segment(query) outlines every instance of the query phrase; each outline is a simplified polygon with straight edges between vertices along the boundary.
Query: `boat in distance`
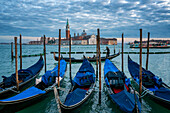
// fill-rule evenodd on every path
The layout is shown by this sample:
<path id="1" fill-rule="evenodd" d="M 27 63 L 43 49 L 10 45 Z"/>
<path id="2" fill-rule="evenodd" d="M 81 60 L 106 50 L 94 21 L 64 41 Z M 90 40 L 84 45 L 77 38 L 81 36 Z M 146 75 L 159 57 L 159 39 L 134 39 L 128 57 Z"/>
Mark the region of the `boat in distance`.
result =
<path id="1" fill-rule="evenodd" d="M 36 84 L 33 86 L 18 94 L 12 97 L 6 99 L 0 100 L 0 109 L 3 113 L 4 111 L 11 112 L 15 112 L 24 108 L 28 106 L 38 102 L 42 100 L 46 97 L 52 92 L 53 92 L 53 87 L 57 87 L 56 86 L 58 82 L 58 64 L 54 69 L 46 71 L 46 72 L 43 76 L 38 79 L 36 79 Z M 67 68 L 67 62 L 66 64 L 65 60 L 61 60 L 60 63 L 60 72 L 59 81 L 62 82 L 66 72 Z"/>
<path id="2" fill-rule="evenodd" d="M 147 70 L 146 71 L 143 67 L 142 70 L 142 86 L 143 94 L 146 94 L 146 96 L 150 97 L 152 100 L 165 107 L 169 109 L 170 109 L 170 87 L 162 81 L 162 79 L 157 76 L 154 75 L 151 71 Z M 128 68 L 133 80 L 138 87 L 139 85 L 139 73 L 140 69 L 139 68 L 139 64 L 138 64 L 135 62 L 128 56 Z"/>
<path id="3" fill-rule="evenodd" d="M 31 86 L 34 85 L 35 82 L 34 82 L 37 76 L 38 76 L 44 65 L 44 61 L 41 55 L 39 59 L 34 65 L 33 65 L 26 69 L 24 69 L 18 70 L 18 74 L 19 86 L 19 91 L 22 91 Z M 1 77 L 3 77 L 3 81 L 0 84 L 0 99 L 4 99 L 14 95 L 18 94 L 17 88 L 16 85 L 16 75 L 15 73 L 13 74 L 12 75 L 8 77 L 4 76 Z"/>
<path id="4" fill-rule="evenodd" d="M 120 51 L 119 53 L 110 55 L 110 56 L 106 58 L 107 57 L 101 57 L 101 61 L 105 61 L 105 59 L 112 59 L 120 55 Z M 74 62 L 83 62 L 84 58 L 85 57 L 81 58 L 77 59 L 79 58 L 73 58 L 75 57 L 71 58 L 71 61 Z M 87 60 L 91 62 L 96 62 L 96 57 L 86 57 Z M 69 62 L 69 58 L 67 57 L 63 57 L 63 59 L 67 62 Z M 58 57 L 57 56 L 56 57 L 54 53 L 54 58 L 57 62 L 58 61 Z"/>
<path id="5" fill-rule="evenodd" d="M 136 112 L 139 113 L 141 112 L 141 104 L 139 100 L 138 96 L 132 86 L 131 87 L 130 79 L 126 77 L 126 75 L 122 72 L 108 59 L 106 59 L 104 67 L 104 77 L 106 85 L 106 90 L 108 94 L 108 95 L 113 102 L 116 103 L 117 107 L 118 105 L 120 109 L 125 112 L 130 113 Z"/>

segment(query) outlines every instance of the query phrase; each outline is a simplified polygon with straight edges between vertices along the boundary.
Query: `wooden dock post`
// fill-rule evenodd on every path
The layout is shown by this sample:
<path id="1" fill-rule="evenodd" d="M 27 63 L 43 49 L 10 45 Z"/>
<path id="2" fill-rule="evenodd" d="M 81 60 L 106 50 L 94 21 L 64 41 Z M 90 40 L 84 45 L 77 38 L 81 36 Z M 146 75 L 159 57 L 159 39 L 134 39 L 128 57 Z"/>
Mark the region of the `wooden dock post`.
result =
<path id="1" fill-rule="evenodd" d="M 123 61 L 124 57 L 123 59 L 124 46 L 124 34 L 122 32 L 122 72 L 124 72 L 124 65 Z"/>
<path id="2" fill-rule="evenodd" d="M 45 68 L 45 74 L 47 69 L 46 68 L 46 45 L 45 41 L 46 43 L 46 38 L 44 34 L 44 56 Z"/>
<path id="3" fill-rule="evenodd" d="M 60 79 L 59 81 L 60 77 L 59 79 L 60 75 L 60 52 L 61 40 L 61 29 L 59 29 L 59 47 L 58 51 L 59 49 L 58 56 L 58 87 L 60 87 Z"/>
<path id="4" fill-rule="evenodd" d="M 20 33 L 20 69 L 22 69 L 22 37 Z"/>
<path id="5" fill-rule="evenodd" d="M 15 43 L 15 64 L 16 78 L 16 84 L 17 90 L 19 90 L 19 86 L 18 75 L 18 66 L 17 53 L 17 37 L 14 37 Z"/>
<path id="6" fill-rule="evenodd" d="M 146 66 L 146 70 L 148 70 L 148 66 L 149 56 L 149 44 L 150 36 L 150 32 L 148 32 L 148 36 L 147 45 L 147 53 Z"/>
<path id="7" fill-rule="evenodd" d="M 69 43 L 69 59 L 70 67 L 69 65 L 70 70 L 69 68 L 70 73 L 69 71 L 70 76 L 70 80 L 73 87 L 71 72 L 71 36 L 70 34 Z"/>
<path id="8" fill-rule="evenodd" d="M 98 48 L 99 62 L 99 103 L 101 103 L 101 61 L 100 48 L 100 29 L 98 27 L 97 31 L 98 37 Z"/>
<path id="9" fill-rule="evenodd" d="M 96 78 L 98 78 L 98 34 L 97 36 L 96 43 L 97 41 L 96 46 Z"/>
<path id="10" fill-rule="evenodd" d="M 143 101 L 141 101 L 142 87 L 142 29 L 140 29 L 140 73 L 138 74 L 140 74 L 139 87 L 139 92 L 140 98 L 139 99 L 141 103 Z"/>
<path id="11" fill-rule="evenodd" d="M 13 61 L 13 42 L 11 42 L 11 58 Z"/>

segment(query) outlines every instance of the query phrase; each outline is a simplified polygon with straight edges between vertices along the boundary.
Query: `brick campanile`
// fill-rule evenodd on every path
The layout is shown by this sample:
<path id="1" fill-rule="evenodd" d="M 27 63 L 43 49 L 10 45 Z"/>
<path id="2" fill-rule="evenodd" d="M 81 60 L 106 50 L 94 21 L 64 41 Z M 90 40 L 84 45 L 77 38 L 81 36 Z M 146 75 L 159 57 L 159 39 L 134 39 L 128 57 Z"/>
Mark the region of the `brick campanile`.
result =
<path id="1" fill-rule="evenodd" d="M 66 39 L 69 39 L 70 35 L 70 29 L 68 20 L 67 18 L 66 30 Z"/>

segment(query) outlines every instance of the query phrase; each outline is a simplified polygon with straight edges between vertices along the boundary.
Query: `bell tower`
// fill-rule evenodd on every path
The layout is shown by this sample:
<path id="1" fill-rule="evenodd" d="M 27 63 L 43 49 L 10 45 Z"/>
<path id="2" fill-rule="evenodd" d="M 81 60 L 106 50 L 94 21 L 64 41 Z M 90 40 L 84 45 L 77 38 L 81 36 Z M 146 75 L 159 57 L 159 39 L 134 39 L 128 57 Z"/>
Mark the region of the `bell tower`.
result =
<path id="1" fill-rule="evenodd" d="M 69 39 L 70 35 L 70 28 L 69 23 L 67 18 L 66 29 L 66 39 Z"/>

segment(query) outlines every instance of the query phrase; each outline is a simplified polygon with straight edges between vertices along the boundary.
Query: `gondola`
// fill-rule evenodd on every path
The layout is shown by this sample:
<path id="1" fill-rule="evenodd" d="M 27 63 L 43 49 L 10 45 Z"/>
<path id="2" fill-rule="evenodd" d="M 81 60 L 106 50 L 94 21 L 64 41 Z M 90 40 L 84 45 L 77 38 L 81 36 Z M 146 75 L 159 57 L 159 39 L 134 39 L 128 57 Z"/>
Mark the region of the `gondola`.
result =
<path id="1" fill-rule="evenodd" d="M 71 58 L 71 61 L 74 62 L 83 62 L 84 58 L 85 57 L 79 59 L 73 58 Z M 120 51 L 119 53 L 110 55 L 107 59 L 112 59 L 120 55 Z M 96 57 L 87 57 L 85 58 L 89 60 L 88 61 L 92 62 L 96 62 Z M 66 62 L 69 62 L 69 58 L 66 57 L 62 59 L 66 60 Z M 105 61 L 106 59 L 106 57 L 101 57 L 101 61 Z M 58 61 L 58 57 L 54 56 L 54 58 L 57 62 Z"/>
<path id="2" fill-rule="evenodd" d="M 17 91 L 16 84 L 16 75 L 15 73 L 8 77 L 2 76 L 3 77 L 3 81 L 0 84 L 0 99 L 4 99 L 9 97 L 15 95 L 21 91 L 22 91 L 27 88 L 33 85 L 34 85 L 35 78 L 38 76 L 43 67 L 44 63 L 42 56 L 40 56 L 40 59 L 33 65 L 26 69 L 24 69 L 18 70 L 18 74 L 19 86 L 19 91 Z"/>
<path id="3" fill-rule="evenodd" d="M 12 97 L 6 99 L 0 100 L 0 107 L 1 111 L 5 111 L 6 110 L 10 112 L 15 112 L 35 103 L 45 98 L 51 92 L 53 92 L 53 87 L 55 87 L 57 85 L 58 81 L 58 65 L 52 70 L 50 70 L 46 72 L 43 76 L 38 79 L 35 80 L 37 80 L 35 85 L 16 95 Z M 60 79 L 59 77 L 60 83 L 63 79 L 67 68 L 67 62 L 66 64 L 65 60 L 60 60 Z"/>
<path id="4" fill-rule="evenodd" d="M 163 82 L 162 79 L 157 76 L 156 76 L 151 72 L 142 68 L 142 90 L 144 91 L 143 95 L 144 94 L 148 96 L 156 102 L 161 105 L 168 108 L 169 110 L 170 104 L 170 87 Z M 140 69 L 139 68 L 139 64 L 135 63 L 137 62 L 132 61 L 132 60 L 128 55 L 128 68 L 131 75 L 136 85 L 139 86 L 139 73 Z"/>
<path id="5" fill-rule="evenodd" d="M 69 93 L 68 93 L 64 102 L 63 104 L 60 100 L 58 100 L 62 111 L 66 112 L 72 110 L 73 110 L 78 107 L 84 103 L 89 99 L 93 92 L 95 87 L 95 81 L 96 77 L 95 74 L 94 69 L 90 63 L 87 59 L 84 59 L 82 64 L 79 70 L 74 78 L 73 83 L 73 85 L 69 91 Z"/>
<path id="6" fill-rule="evenodd" d="M 140 104 L 138 96 L 135 94 L 135 90 L 133 88 L 130 83 L 130 79 L 126 77 L 126 75 L 122 72 L 108 59 L 105 60 L 104 71 L 104 76 L 106 85 L 106 89 L 110 98 L 122 111 L 130 113 L 135 112 L 141 112 L 141 104 Z"/>

